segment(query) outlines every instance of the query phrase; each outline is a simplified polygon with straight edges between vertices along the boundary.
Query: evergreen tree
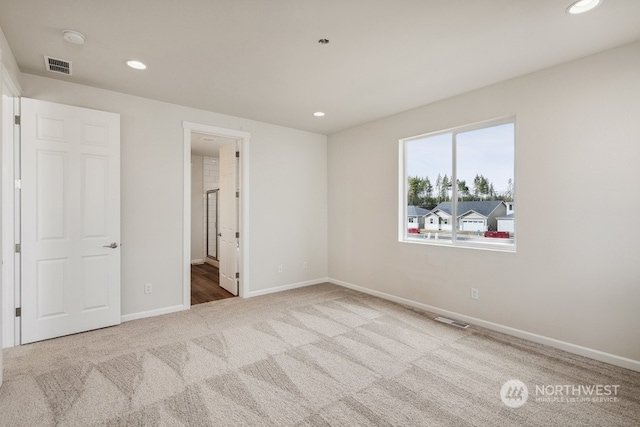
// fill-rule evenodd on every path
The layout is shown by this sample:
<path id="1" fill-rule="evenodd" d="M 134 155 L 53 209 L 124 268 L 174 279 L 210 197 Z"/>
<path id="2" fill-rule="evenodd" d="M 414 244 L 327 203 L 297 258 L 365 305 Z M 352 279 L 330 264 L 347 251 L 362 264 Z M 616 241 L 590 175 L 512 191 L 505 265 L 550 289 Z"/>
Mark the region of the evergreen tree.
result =
<path id="1" fill-rule="evenodd" d="M 449 188 L 451 188 L 451 184 L 447 175 L 446 173 L 442 178 L 439 196 L 440 201 L 446 201 L 450 198 L 448 196 L 449 192 Z"/>
<path id="2" fill-rule="evenodd" d="M 466 180 L 458 180 L 457 183 L 457 190 L 460 201 L 464 201 L 465 196 L 469 196 L 469 188 L 466 184 Z"/>
<path id="3" fill-rule="evenodd" d="M 422 204 L 422 197 L 425 191 L 426 181 L 419 177 L 408 177 L 408 184 L 409 188 L 407 202 L 408 200 L 408 205 L 418 206 Z"/>
<path id="4" fill-rule="evenodd" d="M 495 191 L 492 183 L 485 177 L 481 174 L 476 174 L 473 184 L 473 192 L 474 200 L 492 200 L 496 199 L 497 195 Z"/>
<path id="5" fill-rule="evenodd" d="M 424 203 L 425 205 L 430 203 L 433 198 L 433 187 L 427 175 L 427 177 L 425 177 L 425 190 L 424 188 L 425 198 Z"/>
<path id="6" fill-rule="evenodd" d="M 473 184 L 473 192 L 474 198 L 475 200 L 479 200 L 480 196 L 481 180 L 480 176 L 476 173 Z"/>

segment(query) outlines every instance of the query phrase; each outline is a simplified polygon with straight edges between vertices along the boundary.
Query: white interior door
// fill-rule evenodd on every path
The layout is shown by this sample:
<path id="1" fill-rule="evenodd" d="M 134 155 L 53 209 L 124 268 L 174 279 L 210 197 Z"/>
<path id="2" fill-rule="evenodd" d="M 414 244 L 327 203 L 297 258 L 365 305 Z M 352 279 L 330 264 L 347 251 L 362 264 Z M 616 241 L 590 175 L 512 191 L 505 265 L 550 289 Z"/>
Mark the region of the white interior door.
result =
<path id="1" fill-rule="evenodd" d="M 113 325 L 120 323 L 120 118 L 116 114 L 22 98 L 21 113 L 22 249 L 22 344 Z"/>
<path id="2" fill-rule="evenodd" d="M 220 180 L 219 203 L 219 227 L 220 239 L 219 256 L 220 286 L 234 295 L 238 296 L 238 280 L 235 274 L 239 271 L 237 266 L 238 248 L 238 240 L 237 236 L 238 228 L 238 199 L 236 195 L 238 188 L 237 170 L 236 143 L 232 143 L 221 147 L 220 152 Z"/>

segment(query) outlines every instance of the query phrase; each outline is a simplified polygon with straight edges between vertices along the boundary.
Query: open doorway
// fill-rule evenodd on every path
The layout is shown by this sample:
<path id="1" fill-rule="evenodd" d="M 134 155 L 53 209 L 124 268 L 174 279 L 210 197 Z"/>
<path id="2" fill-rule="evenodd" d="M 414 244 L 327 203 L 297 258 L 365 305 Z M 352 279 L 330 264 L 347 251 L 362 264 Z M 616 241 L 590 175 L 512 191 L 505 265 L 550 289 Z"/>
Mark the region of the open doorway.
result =
<path id="1" fill-rule="evenodd" d="M 223 299 L 235 297 L 236 296 L 219 286 L 219 268 L 207 263 L 201 264 L 191 264 L 191 305 L 195 305 L 203 303 L 215 301 Z"/>
<path id="2" fill-rule="evenodd" d="M 220 236 L 218 248 L 219 276 L 220 286 L 241 297 L 247 297 L 250 289 L 249 258 L 250 227 L 249 214 L 249 154 L 251 134 L 245 131 L 218 127 L 183 121 L 184 133 L 184 156 L 183 263 L 183 309 L 189 309 L 191 305 L 191 261 L 198 258 L 192 255 L 191 249 L 201 247 L 204 255 L 204 244 L 193 246 L 191 238 L 192 196 L 192 181 L 191 158 L 193 145 L 200 145 L 192 137 L 193 133 L 204 135 L 202 142 L 210 148 L 214 145 L 220 145 L 220 185 L 219 206 L 220 216 L 218 229 Z M 215 138 L 224 138 L 235 142 L 235 144 L 223 144 Z M 210 153 L 201 153 L 213 157 Z M 203 254 L 202 263 L 206 262 Z M 197 147 L 194 154 L 198 154 Z"/>
<path id="3" fill-rule="evenodd" d="M 191 265 L 190 269 L 191 285 L 190 299 L 192 305 L 209 302 L 236 296 L 237 292 L 230 291 L 224 288 L 224 279 L 221 287 L 220 266 L 220 258 L 224 259 L 224 254 L 221 254 L 220 247 L 224 250 L 223 231 L 220 221 L 220 213 L 228 210 L 224 203 L 232 203 L 237 205 L 238 201 L 235 197 L 231 200 L 221 200 L 220 195 L 223 184 L 220 152 L 225 149 L 230 150 L 235 154 L 231 160 L 234 175 L 238 173 L 239 169 L 238 161 L 235 155 L 238 143 L 236 138 L 206 133 L 191 131 Z M 233 188 L 224 190 L 235 193 L 238 191 L 237 184 L 231 183 Z M 233 212 L 238 212 L 237 206 L 234 206 Z M 234 223 L 239 224 L 236 219 Z"/>

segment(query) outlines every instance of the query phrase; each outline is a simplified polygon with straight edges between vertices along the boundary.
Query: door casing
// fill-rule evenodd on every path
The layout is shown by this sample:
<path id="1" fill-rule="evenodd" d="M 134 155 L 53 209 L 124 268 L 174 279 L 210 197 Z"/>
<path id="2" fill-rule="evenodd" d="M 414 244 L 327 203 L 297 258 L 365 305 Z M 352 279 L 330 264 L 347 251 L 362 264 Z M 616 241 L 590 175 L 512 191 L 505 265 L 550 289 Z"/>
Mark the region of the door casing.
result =
<path id="1" fill-rule="evenodd" d="M 0 342 L 0 348 L 12 347 L 20 344 L 20 318 L 15 317 L 15 308 L 20 306 L 19 260 L 20 254 L 15 252 L 15 244 L 20 243 L 19 228 L 19 210 L 19 202 L 15 202 L 20 193 L 15 188 L 19 173 L 20 130 L 18 125 L 14 125 L 14 115 L 20 116 L 20 89 L 9 77 L 6 70 L 3 66 L 0 72 L 2 79 L 2 95 L 10 99 L 3 99 L 3 103 L 7 100 L 11 105 L 4 105 L 9 108 L 3 108 L 2 145 L 2 258 L 3 265 L 2 272 L 2 311 L 2 342 Z"/>
<path id="2" fill-rule="evenodd" d="M 249 264 L 249 151 L 250 133 L 243 131 L 183 121 L 183 159 L 184 163 L 183 238 L 183 309 L 188 310 L 191 305 L 191 278 L 190 274 L 191 260 L 190 254 L 191 240 L 191 225 L 190 221 L 191 215 L 191 133 L 194 132 L 238 140 L 238 150 L 240 152 L 239 171 L 240 184 L 239 219 L 238 229 L 240 234 L 239 245 L 239 270 L 240 275 L 238 287 L 238 296 L 244 298 L 248 296 L 250 288 Z"/>

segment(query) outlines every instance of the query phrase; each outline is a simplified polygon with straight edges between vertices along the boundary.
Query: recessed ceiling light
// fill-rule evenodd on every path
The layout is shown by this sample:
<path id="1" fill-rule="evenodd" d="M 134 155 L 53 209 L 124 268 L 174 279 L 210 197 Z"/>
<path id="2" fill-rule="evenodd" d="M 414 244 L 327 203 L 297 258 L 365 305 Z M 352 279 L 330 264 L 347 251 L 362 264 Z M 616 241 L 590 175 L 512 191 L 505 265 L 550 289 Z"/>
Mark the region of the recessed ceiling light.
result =
<path id="1" fill-rule="evenodd" d="M 135 60 L 129 60 L 125 63 L 130 67 L 137 70 L 144 70 L 148 67 L 145 64 L 139 61 Z"/>
<path id="2" fill-rule="evenodd" d="M 587 12 L 593 9 L 602 3 L 603 0 L 580 0 L 571 4 L 567 9 L 567 13 L 572 14 L 579 14 Z"/>
<path id="3" fill-rule="evenodd" d="M 312 114 L 316 117 L 321 117 L 325 116 L 325 113 L 320 111 L 316 112 L 315 112 Z"/>
<path id="4" fill-rule="evenodd" d="M 64 40 L 70 43 L 78 45 L 83 45 L 85 41 L 85 36 L 82 34 L 76 31 L 70 30 L 64 30 L 63 32 L 63 36 Z"/>

